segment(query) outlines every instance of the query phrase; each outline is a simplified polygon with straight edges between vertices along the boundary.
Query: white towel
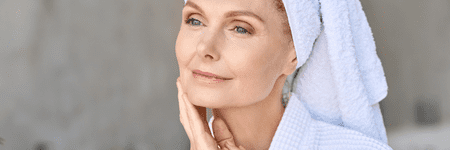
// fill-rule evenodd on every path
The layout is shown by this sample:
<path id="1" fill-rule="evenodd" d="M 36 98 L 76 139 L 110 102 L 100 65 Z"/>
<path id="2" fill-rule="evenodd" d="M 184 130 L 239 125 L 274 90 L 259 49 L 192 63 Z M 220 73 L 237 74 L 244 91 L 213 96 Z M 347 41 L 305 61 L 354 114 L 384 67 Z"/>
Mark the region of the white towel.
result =
<path id="1" fill-rule="evenodd" d="M 360 0 L 314 0 L 283 0 L 287 12 L 299 63 L 297 66 L 302 66 L 297 76 L 294 80 L 292 92 L 296 93 L 307 108 L 314 119 L 341 126 L 350 129 L 358 131 L 368 136 L 381 141 L 387 144 L 387 137 L 378 102 L 385 98 L 387 94 L 387 85 L 382 66 L 377 54 L 371 30 L 361 6 Z M 320 16 L 321 14 L 323 24 L 321 33 L 320 27 Z M 317 36 L 319 36 L 312 51 L 313 43 Z"/>

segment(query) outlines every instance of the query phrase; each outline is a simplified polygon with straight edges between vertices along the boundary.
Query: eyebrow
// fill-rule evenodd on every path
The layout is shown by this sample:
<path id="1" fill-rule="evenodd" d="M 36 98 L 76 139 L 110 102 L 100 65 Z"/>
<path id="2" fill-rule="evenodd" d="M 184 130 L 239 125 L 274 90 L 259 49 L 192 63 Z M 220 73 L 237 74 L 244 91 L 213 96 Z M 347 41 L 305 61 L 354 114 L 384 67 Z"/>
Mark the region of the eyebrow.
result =
<path id="1" fill-rule="evenodd" d="M 227 12 L 225 15 L 226 18 L 240 16 L 247 16 L 255 18 L 263 23 L 266 22 L 263 19 L 254 13 L 249 11 L 229 11 L 231 12 Z M 199 6 L 194 3 L 190 1 L 187 1 L 185 5 L 184 4 L 183 9 L 185 6 L 189 6 L 200 11 L 200 13 L 204 14 L 204 12 Z"/>

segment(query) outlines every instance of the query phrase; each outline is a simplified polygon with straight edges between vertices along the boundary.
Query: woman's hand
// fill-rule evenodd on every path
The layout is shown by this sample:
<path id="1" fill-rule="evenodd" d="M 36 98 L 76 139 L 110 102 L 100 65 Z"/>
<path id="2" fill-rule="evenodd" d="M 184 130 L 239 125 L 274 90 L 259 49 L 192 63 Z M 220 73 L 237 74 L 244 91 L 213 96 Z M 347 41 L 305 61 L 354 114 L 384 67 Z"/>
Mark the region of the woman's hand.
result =
<path id="1" fill-rule="evenodd" d="M 235 144 L 234 139 L 231 133 L 228 129 L 224 121 L 219 118 L 215 118 L 213 122 L 213 127 L 215 138 L 212 137 L 211 132 L 208 126 L 206 119 L 206 108 L 204 107 L 194 106 L 187 98 L 186 94 L 183 90 L 180 82 L 180 78 L 177 79 L 178 97 L 180 113 L 180 121 L 184 128 L 190 140 L 191 146 L 190 150 L 246 150 L 241 146 L 238 148 Z M 220 148 L 217 146 L 220 145 Z"/>

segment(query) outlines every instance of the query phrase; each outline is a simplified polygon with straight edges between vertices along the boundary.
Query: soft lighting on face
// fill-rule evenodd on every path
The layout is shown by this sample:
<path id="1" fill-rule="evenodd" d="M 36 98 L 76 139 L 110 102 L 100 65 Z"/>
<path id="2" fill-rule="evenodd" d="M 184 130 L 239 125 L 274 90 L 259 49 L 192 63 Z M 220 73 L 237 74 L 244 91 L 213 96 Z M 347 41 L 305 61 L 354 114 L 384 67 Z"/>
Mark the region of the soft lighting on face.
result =
<path id="1" fill-rule="evenodd" d="M 176 53 L 180 71 L 181 80 L 190 100 L 193 104 L 211 108 L 224 107 L 243 106 L 252 104 L 262 100 L 270 94 L 277 80 L 283 73 L 288 54 L 288 44 L 285 39 L 284 29 L 281 16 L 273 5 L 271 0 L 256 1 L 248 0 L 230 0 L 226 1 L 218 0 L 189 0 L 184 7 L 182 13 L 182 22 L 176 43 Z M 206 74 L 203 76 L 193 73 L 193 70 L 200 70 Z M 218 78 L 210 78 L 213 76 L 219 76 L 232 79 L 230 80 L 225 80 Z"/>

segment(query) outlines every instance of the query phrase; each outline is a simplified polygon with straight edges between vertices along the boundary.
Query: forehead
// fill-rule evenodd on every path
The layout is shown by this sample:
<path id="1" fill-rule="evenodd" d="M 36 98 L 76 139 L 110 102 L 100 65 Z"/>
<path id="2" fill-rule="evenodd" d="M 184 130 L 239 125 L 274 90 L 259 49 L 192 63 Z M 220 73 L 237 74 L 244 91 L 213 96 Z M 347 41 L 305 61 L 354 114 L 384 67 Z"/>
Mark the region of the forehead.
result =
<path id="1" fill-rule="evenodd" d="M 210 6 L 214 5 L 218 7 L 222 7 L 226 5 L 229 6 L 234 5 L 239 6 L 242 8 L 247 8 L 252 9 L 260 7 L 264 7 L 268 6 L 269 3 L 274 3 L 271 1 L 276 1 L 274 0 L 186 0 L 189 1 L 194 2 L 199 5 L 206 4 L 209 6 Z"/>
<path id="2" fill-rule="evenodd" d="M 219 13 L 225 13 L 229 11 L 249 11 L 265 19 L 272 19 L 273 16 L 276 11 L 274 1 L 276 0 L 187 0 L 187 2 L 191 2 L 195 4 L 206 13 L 212 13 L 210 12 Z"/>

